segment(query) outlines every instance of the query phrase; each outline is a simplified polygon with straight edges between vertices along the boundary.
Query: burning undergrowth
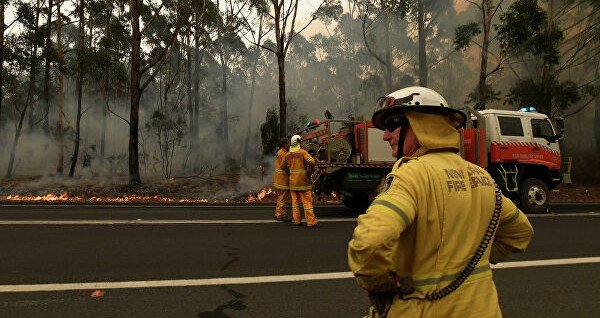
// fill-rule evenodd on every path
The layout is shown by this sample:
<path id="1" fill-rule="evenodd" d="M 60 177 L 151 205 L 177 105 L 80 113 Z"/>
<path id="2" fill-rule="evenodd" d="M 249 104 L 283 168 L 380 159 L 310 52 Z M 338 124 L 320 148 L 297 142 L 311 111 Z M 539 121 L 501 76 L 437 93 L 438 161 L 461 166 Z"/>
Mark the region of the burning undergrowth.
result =
<path id="1" fill-rule="evenodd" d="M 276 200 L 276 193 L 269 185 L 262 181 L 245 176 L 225 175 L 202 177 L 175 178 L 169 180 L 149 181 L 137 186 L 129 186 L 126 180 L 115 179 L 107 181 L 62 178 L 58 177 L 42 177 L 18 178 L 8 181 L 0 181 L 0 201 L 9 202 L 70 203 L 129 203 L 184 204 L 274 204 Z M 317 203 L 337 203 L 336 198 L 321 198 Z"/>
<path id="2" fill-rule="evenodd" d="M 240 177 L 222 175 L 220 176 L 185 178 L 147 182 L 137 186 L 131 186 L 124 180 L 101 181 L 95 180 L 73 179 L 55 177 L 14 179 L 10 181 L 4 181 L 0 183 L 0 200 L 7 201 L 74 202 L 121 203 L 244 203 L 262 201 L 273 201 L 274 194 L 271 188 L 254 185 L 246 187 L 240 183 Z"/>

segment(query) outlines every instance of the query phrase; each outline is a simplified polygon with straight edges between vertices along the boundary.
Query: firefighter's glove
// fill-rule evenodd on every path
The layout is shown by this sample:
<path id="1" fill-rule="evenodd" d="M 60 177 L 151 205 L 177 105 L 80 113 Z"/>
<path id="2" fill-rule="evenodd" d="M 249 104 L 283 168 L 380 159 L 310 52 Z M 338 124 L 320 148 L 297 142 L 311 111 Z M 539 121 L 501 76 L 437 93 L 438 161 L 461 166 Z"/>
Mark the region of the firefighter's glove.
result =
<path id="1" fill-rule="evenodd" d="M 287 164 L 283 164 L 281 167 L 281 168 L 287 176 L 288 175 L 290 174 L 290 170 L 288 165 Z"/>

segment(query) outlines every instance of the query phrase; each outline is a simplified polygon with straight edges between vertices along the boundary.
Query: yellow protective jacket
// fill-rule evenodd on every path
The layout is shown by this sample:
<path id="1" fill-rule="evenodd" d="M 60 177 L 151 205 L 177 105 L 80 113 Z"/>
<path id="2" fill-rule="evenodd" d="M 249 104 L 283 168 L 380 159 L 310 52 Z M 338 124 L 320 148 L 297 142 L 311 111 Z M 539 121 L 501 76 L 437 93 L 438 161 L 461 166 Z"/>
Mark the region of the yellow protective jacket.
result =
<path id="1" fill-rule="evenodd" d="M 400 159 L 386 178 L 385 187 L 365 213 L 358 218 L 358 223 L 348 247 L 348 263 L 360 286 L 369 291 L 389 291 L 394 284 L 394 275 L 402 283 L 413 287 L 415 291 L 403 297 L 423 298 L 427 294 L 449 285 L 468 263 L 479 245 L 488 226 L 495 207 L 495 187 L 491 176 L 483 169 L 464 160 L 453 151 L 457 141 L 453 139 L 452 146 L 445 144 L 432 151 L 423 146 L 413 157 Z M 502 197 L 502 212 L 492 245 L 485 253 L 467 280 L 454 292 L 442 299 L 431 301 L 417 299 L 403 300 L 396 296 L 387 317 L 501 317 L 496 290 L 492 277 L 490 262 L 495 263 L 504 259 L 511 253 L 524 251 L 530 241 L 533 230 L 525 215 L 507 198 Z M 432 146 L 423 135 L 419 136 L 420 129 L 415 129 L 415 133 L 421 144 Z M 412 121 L 407 111 L 407 116 L 412 125 L 419 121 Z"/>
<path id="2" fill-rule="evenodd" d="M 289 189 L 295 191 L 304 191 L 312 189 L 312 183 L 307 174 L 307 169 L 314 165 L 315 161 L 305 149 L 297 149 L 295 152 L 291 147 L 289 152 L 285 155 L 282 166 L 283 170 L 289 169 Z"/>
<path id="3" fill-rule="evenodd" d="M 274 178 L 273 185 L 276 189 L 285 190 L 289 190 L 289 177 L 281 167 L 285 156 L 288 152 L 284 148 L 280 148 L 276 155 L 274 169 L 275 169 L 274 174 Z"/>

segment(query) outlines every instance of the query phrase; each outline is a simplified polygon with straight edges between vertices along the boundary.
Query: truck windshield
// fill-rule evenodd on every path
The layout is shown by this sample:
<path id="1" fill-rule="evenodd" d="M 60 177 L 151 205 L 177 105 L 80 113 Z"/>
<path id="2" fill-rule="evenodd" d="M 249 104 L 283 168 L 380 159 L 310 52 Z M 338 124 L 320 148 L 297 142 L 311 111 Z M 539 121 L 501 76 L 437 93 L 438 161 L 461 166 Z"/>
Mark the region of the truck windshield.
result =
<path id="1" fill-rule="evenodd" d="M 554 134 L 551 125 L 549 121 L 544 119 L 532 119 L 531 121 L 532 131 L 534 138 L 539 138 L 552 137 Z"/>

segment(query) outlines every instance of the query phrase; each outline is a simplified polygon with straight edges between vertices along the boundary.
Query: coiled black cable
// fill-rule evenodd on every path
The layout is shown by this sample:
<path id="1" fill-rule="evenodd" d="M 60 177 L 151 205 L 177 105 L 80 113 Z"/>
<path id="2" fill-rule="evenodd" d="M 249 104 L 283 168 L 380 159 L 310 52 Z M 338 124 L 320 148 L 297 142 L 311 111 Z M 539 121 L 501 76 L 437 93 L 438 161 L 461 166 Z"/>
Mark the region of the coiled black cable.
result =
<path id="1" fill-rule="evenodd" d="M 502 194 L 498 185 L 494 182 L 496 191 L 495 196 L 496 200 L 495 204 L 495 208 L 488 226 L 483 236 L 482 240 L 471 259 L 464 269 L 460 273 L 455 280 L 445 287 L 431 293 L 427 293 L 424 298 L 418 297 L 403 297 L 403 294 L 399 290 L 398 294 L 402 300 L 416 299 L 432 301 L 440 299 L 449 295 L 461 286 L 475 268 L 483 256 L 492 239 L 500 219 L 502 207 Z"/>

